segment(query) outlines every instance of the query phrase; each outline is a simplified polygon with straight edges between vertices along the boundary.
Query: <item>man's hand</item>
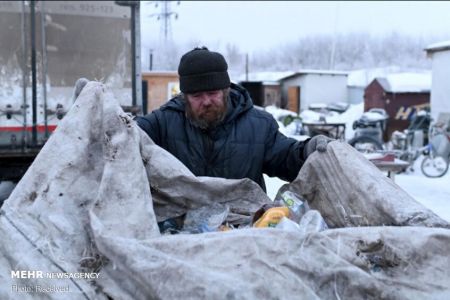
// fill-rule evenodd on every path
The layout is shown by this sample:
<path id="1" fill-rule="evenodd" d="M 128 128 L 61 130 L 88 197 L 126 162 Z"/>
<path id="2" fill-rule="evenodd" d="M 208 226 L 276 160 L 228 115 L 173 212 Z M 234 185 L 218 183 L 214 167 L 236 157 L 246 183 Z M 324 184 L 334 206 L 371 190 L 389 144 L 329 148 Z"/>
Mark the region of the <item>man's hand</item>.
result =
<path id="1" fill-rule="evenodd" d="M 82 90 L 89 81 L 88 79 L 84 78 L 79 78 L 76 82 L 75 84 L 74 91 L 73 99 L 76 100 L 81 92 Z"/>
<path id="2" fill-rule="evenodd" d="M 326 151 L 327 145 L 330 142 L 334 140 L 330 138 L 323 135 L 317 135 L 310 139 L 306 145 L 304 149 L 304 157 L 305 159 L 315 151 L 324 152 Z"/>

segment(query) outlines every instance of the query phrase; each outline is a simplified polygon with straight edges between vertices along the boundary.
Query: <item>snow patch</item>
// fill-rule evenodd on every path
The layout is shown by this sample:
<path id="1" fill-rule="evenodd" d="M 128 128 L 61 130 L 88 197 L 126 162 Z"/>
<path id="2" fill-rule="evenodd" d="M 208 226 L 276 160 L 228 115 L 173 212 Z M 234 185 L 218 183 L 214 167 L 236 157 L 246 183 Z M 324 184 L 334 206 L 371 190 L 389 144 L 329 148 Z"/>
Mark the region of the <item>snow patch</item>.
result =
<path id="1" fill-rule="evenodd" d="M 388 66 L 390 67 L 382 68 L 364 69 L 356 70 L 349 72 L 347 80 L 347 86 L 360 87 L 364 88 L 373 81 L 376 77 L 386 77 L 388 74 L 400 72 L 400 67 L 396 66 Z"/>
<path id="2" fill-rule="evenodd" d="M 364 69 L 352 71 L 348 74 L 347 86 L 365 88 L 376 78 L 381 78 L 386 80 L 389 86 L 385 87 L 389 92 L 428 92 L 431 88 L 431 72 L 427 70 L 411 70 L 405 71 L 396 66 L 389 66 L 391 67 L 384 68 Z"/>
<path id="3" fill-rule="evenodd" d="M 434 52 L 442 50 L 450 50 L 450 40 L 446 40 L 448 41 L 443 41 L 435 43 L 432 44 L 426 47 L 425 50 L 428 51 Z"/>
<path id="4" fill-rule="evenodd" d="M 415 73 L 402 73 L 390 74 L 385 77 L 389 85 L 389 92 L 393 92 L 397 93 L 404 92 L 429 92 L 431 89 L 431 78 L 432 80 L 431 72 Z"/>

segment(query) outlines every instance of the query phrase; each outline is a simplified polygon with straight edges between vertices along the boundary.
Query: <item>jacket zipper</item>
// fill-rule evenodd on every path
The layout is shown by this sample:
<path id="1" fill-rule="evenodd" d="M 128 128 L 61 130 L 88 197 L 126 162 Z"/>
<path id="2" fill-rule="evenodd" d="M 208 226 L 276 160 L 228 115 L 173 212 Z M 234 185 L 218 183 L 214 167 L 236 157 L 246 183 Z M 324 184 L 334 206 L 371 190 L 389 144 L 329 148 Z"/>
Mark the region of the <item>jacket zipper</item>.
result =
<path id="1" fill-rule="evenodd" d="M 205 156 L 206 160 L 205 171 L 204 173 L 208 176 L 210 175 L 209 172 L 209 168 L 210 170 L 212 156 L 213 148 L 214 143 L 210 136 L 210 132 L 209 130 L 205 130 L 204 132 L 205 136 L 204 140 L 205 144 Z"/>

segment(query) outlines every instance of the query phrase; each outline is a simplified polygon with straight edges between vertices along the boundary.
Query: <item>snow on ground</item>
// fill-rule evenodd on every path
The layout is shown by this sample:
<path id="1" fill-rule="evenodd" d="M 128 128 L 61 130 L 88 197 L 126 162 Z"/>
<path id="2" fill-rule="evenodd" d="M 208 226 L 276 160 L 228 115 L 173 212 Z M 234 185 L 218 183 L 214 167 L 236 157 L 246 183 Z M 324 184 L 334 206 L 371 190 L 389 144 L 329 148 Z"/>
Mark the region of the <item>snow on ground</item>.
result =
<path id="1" fill-rule="evenodd" d="M 292 116 L 296 116 L 298 115 L 294 112 L 289 110 L 279 108 L 273 105 L 269 105 L 269 106 L 264 107 L 264 110 L 272 115 L 275 119 L 275 120 L 279 120 L 280 118 L 281 117 L 290 115 Z"/>
<path id="2" fill-rule="evenodd" d="M 428 178 L 423 175 L 420 169 L 420 163 L 424 157 L 419 157 L 415 162 L 413 166 L 413 171 L 409 171 L 395 176 L 395 183 L 398 185 L 416 200 L 431 210 L 444 219 L 450 222 L 450 171 L 441 178 Z M 340 115 L 332 117 L 327 117 L 327 122 L 346 122 L 346 139 L 353 137 L 353 133 L 352 126 L 353 122 L 361 116 L 363 112 L 363 103 L 356 105 L 352 105 L 347 111 Z M 271 177 L 264 175 L 267 189 L 267 193 L 271 199 L 274 199 L 279 188 L 287 182 L 281 180 L 277 178 Z M 303 115 L 310 118 L 314 117 L 315 112 L 307 112 Z M 285 133 L 286 131 L 280 123 L 280 131 Z M 276 116 L 278 111 L 272 108 L 271 110 Z M 290 137 L 298 138 L 296 135 Z M 301 139 L 305 138 L 303 135 Z"/>
<path id="3" fill-rule="evenodd" d="M 353 122 L 358 119 L 363 115 L 364 109 L 364 103 L 350 105 L 348 109 L 344 113 L 340 114 L 334 112 L 330 112 L 329 114 L 325 115 L 322 113 L 310 110 L 305 110 L 300 113 L 301 119 L 305 122 L 313 123 L 319 121 L 321 117 L 325 118 L 326 122 L 331 123 L 345 123 L 346 125 L 345 139 L 349 140 L 354 137 Z M 277 121 L 283 116 L 289 115 L 296 116 L 297 114 L 291 111 L 283 109 L 278 108 L 274 106 L 268 106 L 263 109 L 272 114 Z M 283 127 L 282 123 L 278 122 L 281 132 L 286 135 L 295 138 L 299 137 L 294 135 L 296 124 L 291 123 L 287 127 Z"/>
<path id="4" fill-rule="evenodd" d="M 414 172 L 410 172 L 409 174 L 403 174 L 395 176 L 395 182 L 406 191 L 414 198 L 425 206 L 434 211 L 438 215 L 448 221 L 450 221 L 450 172 L 440 178 L 428 178 L 423 175 L 420 169 L 420 164 L 423 158 L 424 157 L 419 157 L 414 164 Z"/>

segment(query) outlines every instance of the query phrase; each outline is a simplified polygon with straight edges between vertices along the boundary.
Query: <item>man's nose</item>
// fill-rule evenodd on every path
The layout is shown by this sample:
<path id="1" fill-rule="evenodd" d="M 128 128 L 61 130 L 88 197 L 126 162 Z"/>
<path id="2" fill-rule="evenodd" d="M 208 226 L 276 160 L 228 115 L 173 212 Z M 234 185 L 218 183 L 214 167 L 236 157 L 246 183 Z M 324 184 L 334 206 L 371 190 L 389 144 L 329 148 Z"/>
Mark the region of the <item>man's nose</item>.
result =
<path id="1" fill-rule="evenodd" d="M 205 94 L 204 96 L 203 94 L 202 100 L 202 104 L 205 106 L 209 106 L 211 103 L 211 97 L 209 95 Z"/>

